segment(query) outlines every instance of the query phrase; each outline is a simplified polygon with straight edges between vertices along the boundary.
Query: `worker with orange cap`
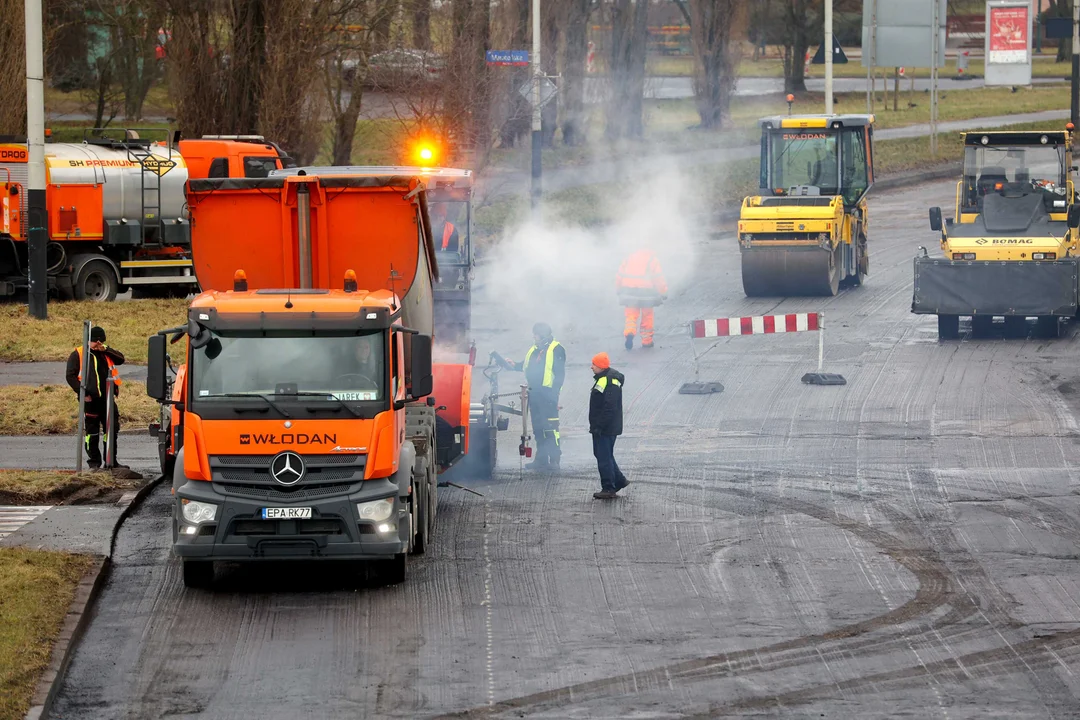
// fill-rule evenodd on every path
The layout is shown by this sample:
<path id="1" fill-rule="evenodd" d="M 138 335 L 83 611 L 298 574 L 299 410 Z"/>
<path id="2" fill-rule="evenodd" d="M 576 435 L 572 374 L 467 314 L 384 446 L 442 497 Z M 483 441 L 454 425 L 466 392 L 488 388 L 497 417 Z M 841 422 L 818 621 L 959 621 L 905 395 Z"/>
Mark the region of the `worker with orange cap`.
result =
<path id="1" fill-rule="evenodd" d="M 666 299 L 668 288 L 659 263 L 654 253 L 647 247 L 633 253 L 623 261 L 618 271 L 616 284 L 618 297 L 621 305 L 625 306 L 625 323 L 624 328 L 625 346 L 627 350 L 632 349 L 635 336 L 640 328 L 642 348 L 653 348 L 654 307 L 659 306 Z"/>
<path id="2" fill-rule="evenodd" d="M 601 490 L 592 496 L 597 499 L 614 499 L 618 491 L 629 485 L 629 481 L 619 468 L 613 454 L 615 443 L 623 428 L 622 389 L 625 376 L 610 367 L 610 360 L 607 352 L 600 352 L 592 358 L 592 370 L 594 374 L 594 384 L 590 393 L 589 422 L 593 443 L 593 450 L 601 480 Z"/>

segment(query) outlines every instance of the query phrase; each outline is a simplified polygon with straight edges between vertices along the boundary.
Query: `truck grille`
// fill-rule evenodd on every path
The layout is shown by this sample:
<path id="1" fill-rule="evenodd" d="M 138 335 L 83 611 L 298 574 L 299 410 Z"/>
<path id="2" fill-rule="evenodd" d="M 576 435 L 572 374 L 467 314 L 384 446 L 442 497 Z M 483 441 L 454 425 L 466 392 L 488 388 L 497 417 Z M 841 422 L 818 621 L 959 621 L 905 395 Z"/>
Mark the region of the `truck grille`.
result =
<path id="1" fill-rule="evenodd" d="M 328 484 L 349 484 L 363 481 L 366 464 L 366 455 L 302 455 L 306 469 L 304 476 L 293 490 L 283 487 L 274 481 L 270 473 L 273 455 L 233 455 L 211 456 L 210 461 L 212 480 L 223 485 L 241 487 L 261 487 L 287 493 L 284 497 L 292 497 L 299 489 Z"/>
<path id="2" fill-rule="evenodd" d="M 215 481 L 212 486 L 222 494 L 260 500 L 293 502 L 339 494 L 347 494 L 359 488 L 354 488 L 354 484 L 349 483 L 324 485 L 300 486 L 293 490 L 283 489 L 277 489 L 264 485 L 243 484 L 219 482 Z"/>

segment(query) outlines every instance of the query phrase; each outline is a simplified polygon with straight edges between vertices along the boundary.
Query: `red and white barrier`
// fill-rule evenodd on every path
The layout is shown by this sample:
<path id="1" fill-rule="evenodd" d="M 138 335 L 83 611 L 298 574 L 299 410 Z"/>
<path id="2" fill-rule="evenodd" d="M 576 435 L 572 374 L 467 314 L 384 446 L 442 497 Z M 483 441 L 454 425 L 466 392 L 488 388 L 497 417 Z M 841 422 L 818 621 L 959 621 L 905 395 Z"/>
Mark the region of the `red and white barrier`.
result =
<path id="1" fill-rule="evenodd" d="M 793 314 L 724 318 L 692 321 L 691 326 L 692 338 L 701 338 L 811 331 L 819 330 L 819 313 L 797 313 Z"/>
<path id="2" fill-rule="evenodd" d="M 831 382 L 817 382 L 823 377 L 824 343 L 824 313 L 794 313 L 788 314 L 693 320 L 689 325 L 692 352 L 694 353 L 695 378 L 698 374 L 698 357 L 693 344 L 694 339 L 729 337 L 734 336 L 770 334 L 782 334 L 811 331 L 818 333 L 818 373 L 805 376 L 803 381 L 815 384 L 842 384 L 843 378 L 839 376 L 830 376 L 839 380 Z M 812 380 L 808 380 L 812 375 L 819 376 Z"/>

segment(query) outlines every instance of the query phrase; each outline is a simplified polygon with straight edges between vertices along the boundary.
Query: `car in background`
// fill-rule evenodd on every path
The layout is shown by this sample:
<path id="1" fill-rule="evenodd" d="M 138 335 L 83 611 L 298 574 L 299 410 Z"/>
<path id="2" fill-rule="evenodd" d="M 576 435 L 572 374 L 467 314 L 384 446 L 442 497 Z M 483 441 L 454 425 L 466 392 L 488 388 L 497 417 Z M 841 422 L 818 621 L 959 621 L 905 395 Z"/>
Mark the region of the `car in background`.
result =
<path id="1" fill-rule="evenodd" d="M 368 68 L 365 85 L 373 89 L 391 91 L 403 91 L 422 83 L 435 81 L 441 78 L 446 66 L 445 59 L 433 52 L 413 49 L 400 48 L 372 55 L 368 59 Z"/>

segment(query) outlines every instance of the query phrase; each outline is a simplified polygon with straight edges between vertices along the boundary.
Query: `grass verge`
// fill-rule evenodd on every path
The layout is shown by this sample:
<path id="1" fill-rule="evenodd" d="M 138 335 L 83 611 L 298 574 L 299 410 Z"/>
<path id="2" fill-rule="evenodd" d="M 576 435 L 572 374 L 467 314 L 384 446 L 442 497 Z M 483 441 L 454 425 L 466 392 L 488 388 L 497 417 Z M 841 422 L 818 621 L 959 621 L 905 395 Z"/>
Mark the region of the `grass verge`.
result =
<path id="1" fill-rule="evenodd" d="M 688 77 L 693 75 L 693 56 L 653 56 L 647 60 L 647 70 L 651 76 Z M 743 58 L 739 65 L 739 76 L 746 78 L 784 78 L 783 63 L 779 57 L 766 57 L 755 60 L 748 56 Z M 1055 63 L 1056 51 L 1051 49 L 1044 52 L 1042 56 L 1036 55 L 1032 67 L 1032 76 L 1039 78 L 1068 78 L 1072 70 L 1068 62 Z M 850 58 L 847 64 L 834 64 L 834 78 L 865 78 L 867 71 L 859 58 Z M 965 76 L 982 76 L 985 71 L 983 58 L 970 58 Z M 939 68 L 939 76 L 943 78 L 958 77 L 956 58 L 948 58 L 944 68 Z M 906 68 L 905 77 L 929 78 L 929 68 Z M 812 65 L 807 78 L 824 78 L 824 65 Z M 876 68 L 878 78 L 886 77 L 891 79 L 895 72 L 893 68 Z M 810 52 L 817 51 L 815 45 Z"/>
<path id="2" fill-rule="evenodd" d="M 186 320 L 187 299 L 159 300 L 155 299 L 107 303 L 85 302 L 63 302 L 49 303 L 49 320 L 39 321 L 29 316 L 25 306 L 17 304 L 0 305 L 0 361 L 65 361 L 76 346 L 81 343 L 83 320 L 89 319 L 106 329 L 109 344 L 125 354 L 128 363 L 146 364 L 147 338 L 162 329 L 182 325 Z"/>
<path id="3" fill-rule="evenodd" d="M 0 387 L 0 435 L 40 435 L 74 434 L 77 428 L 78 403 L 75 395 L 67 385 L 8 385 Z M 159 417 L 159 405 L 145 394 L 145 384 L 133 381 L 124 381 L 118 401 L 121 414 L 121 427 L 142 429 Z"/>
<path id="4" fill-rule="evenodd" d="M 0 503 L 12 505 L 58 504 L 63 502 L 88 501 L 105 496 L 110 496 L 137 486 L 133 481 L 117 479 L 109 472 L 78 472 L 59 470 L 40 470 L 0 469 Z"/>
<path id="5" fill-rule="evenodd" d="M 0 547 L 0 720 L 20 720 L 28 709 L 38 678 L 48 665 L 52 648 L 79 583 L 94 561 L 91 557 L 64 553 Z"/>

